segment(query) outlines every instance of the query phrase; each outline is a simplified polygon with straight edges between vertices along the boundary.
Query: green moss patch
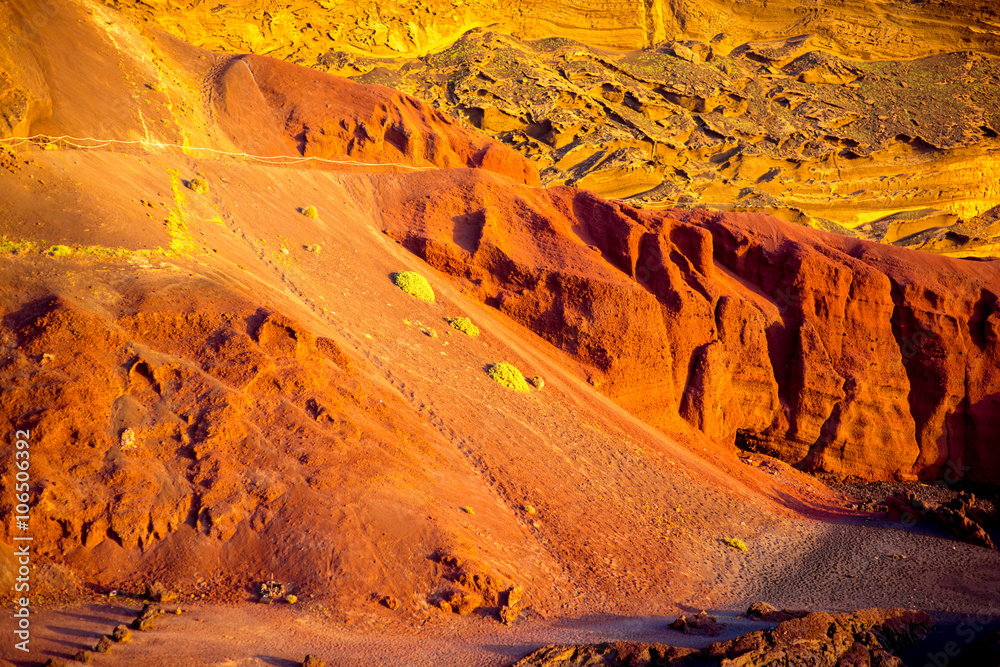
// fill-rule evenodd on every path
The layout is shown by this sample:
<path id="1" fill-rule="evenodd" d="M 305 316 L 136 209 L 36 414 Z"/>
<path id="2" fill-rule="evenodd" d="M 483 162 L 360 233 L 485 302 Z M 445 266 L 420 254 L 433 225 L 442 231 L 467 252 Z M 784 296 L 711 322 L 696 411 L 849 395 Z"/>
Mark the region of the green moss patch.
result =
<path id="1" fill-rule="evenodd" d="M 73 254 L 73 249 L 67 246 L 63 245 L 54 245 L 48 250 L 48 254 L 55 257 L 64 257 L 69 256 Z"/>
<path id="2" fill-rule="evenodd" d="M 748 549 L 745 543 L 741 539 L 735 538 L 725 538 L 724 541 L 727 545 L 737 550 L 745 553 Z"/>
<path id="3" fill-rule="evenodd" d="M 406 271 L 392 274 L 392 279 L 395 285 L 410 295 L 423 300 L 431 302 L 435 301 L 435 295 L 428 281 L 421 275 L 415 272 L 410 271 Z"/>
<path id="4" fill-rule="evenodd" d="M 471 319 L 467 317 L 454 317 L 452 318 L 447 318 L 447 321 L 451 327 L 469 335 L 469 336 L 476 337 L 480 335 L 480 331 L 478 327 L 472 323 Z"/>
<path id="5" fill-rule="evenodd" d="M 0 254 L 12 254 L 17 255 L 33 251 L 35 244 L 29 241 L 18 241 L 8 240 L 5 236 L 0 239 Z"/>
<path id="6" fill-rule="evenodd" d="M 522 374 L 515 366 L 506 362 L 501 362 L 491 366 L 488 370 L 489 376 L 499 384 L 515 391 L 524 392 L 528 392 L 531 388 Z"/>

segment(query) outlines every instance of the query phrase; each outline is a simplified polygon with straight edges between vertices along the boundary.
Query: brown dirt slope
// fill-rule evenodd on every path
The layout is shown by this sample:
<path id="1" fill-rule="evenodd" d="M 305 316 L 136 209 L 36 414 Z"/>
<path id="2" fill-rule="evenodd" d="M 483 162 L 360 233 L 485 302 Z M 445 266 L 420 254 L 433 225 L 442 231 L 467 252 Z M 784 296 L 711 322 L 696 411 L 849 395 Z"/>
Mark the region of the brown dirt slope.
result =
<path id="1" fill-rule="evenodd" d="M 94 310 L 94 296 L 80 304 L 55 296 L 5 304 L 4 414 L 31 430 L 34 501 L 31 523 L 36 555 L 66 565 L 92 582 L 113 585 L 158 570 L 174 585 L 210 581 L 216 593 L 235 592 L 273 572 L 305 589 L 358 600 L 376 591 L 433 590 L 438 575 L 434 544 L 445 554 L 462 539 L 448 528 L 460 503 L 477 504 L 474 475 L 396 395 L 351 370 L 351 360 L 332 339 L 313 336 L 299 324 L 205 280 L 192 280 L 188 287 L 154 277 L 116 295 L 107 284 L 98 300 L 117 302 L 113 314 Z M 382 570 L 391 582 L 375 583 L 360 574 Z"/>
<path id="2" fill-rule="evenodd" d="M 47 226 L 34 226 L 37 211 L 18 209 L 21 245 L 4 251 L 2 415 L 9 427 L 31 428 L 35 503 L 30 516 L 43 590 L 77 583 L 132 590 L 154 576 L 188 593 L 245 599 L 252 583 L 273 575 L 307 593 L 332 598 L 339 609 L 370 604 L 371 596 L 394 595 L 406 614 L 429 614 L 427 606 L 455 591 L 486 592 L 521 584 L 536 611 L 655 610 L 675 599 L 706 595 L 737 559 L 719 539 L 723 533 L 746 537 L 772 522 L 781 495 L 789 506 L 821 508 L 831 501 L 789 470 L 774 477 L 739 463 L 733 452 L 720 457 L 736 479 L 606 402 L 577 378 L 572 361 L 505 318 L 482 308 L 382 236 L 370 213 L 379 206 L 373 191 L 410 182 L 378 177 L 201 161 L 197 167 L 212 187 L 208 196 L 190 196 L 183 206 L 188 228 L 179 252 L 95 246 L 92 233 L 49 211 Z M 166 210 L 151 219 L 133 198 L 155 201 L 157 192 L 171 192 L 169 165 L 195 171 L 183 156 L 138 157 L 77 151 L 45 151 L 34 154 L 23 176 L 46 181 L 76 164 L 84 174 L 111 170 L 129 183 L 100 203 L 152 238 L 169 221 Z M 546 380 L 545 391 L 516 395 L 490 380 L 484 367 L 502 359 Z M 409 267 L 430 275 L 439 298 L 432 304 L 420 303 L 394 287 L 388 275 Z M 475 340 L 448 328 L 445 317 L 470 314 L 484 332 Z M 313 221 L 295 211 L 307 191 L 322 215 Z M 56 242 L 70 250 L 64 258 L 46 252 Z M 14 471 L 8 455 L 0 473 L 8 481 Z M 0 510 L 8 520 L 14 507 L 8 496 Z M 11 544 L 12 523 L 5 521 L 4 543 Z"/>

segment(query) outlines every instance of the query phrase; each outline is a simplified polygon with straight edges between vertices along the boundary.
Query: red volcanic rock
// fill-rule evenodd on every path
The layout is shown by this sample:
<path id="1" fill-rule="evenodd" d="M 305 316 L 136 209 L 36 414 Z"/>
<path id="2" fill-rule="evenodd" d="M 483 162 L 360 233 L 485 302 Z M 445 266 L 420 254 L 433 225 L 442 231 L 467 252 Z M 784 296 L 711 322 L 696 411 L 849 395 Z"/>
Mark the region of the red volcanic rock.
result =
<path id="1" fill-rule="evenodd" d="M 233 58 L 221 68 L 213 83 L 212 103 L 217 121 L 237 146 L 249 153 L 260 155 L 299 155 L 323 158 L 346 157 L 366 162 L 385 163 L 392 162 L 420 166 L 480 168 L 502 174 L 520 183 L 539 185 L 538 170 L 521 155 L 493 140 L 462 127 L 452 118 L 405 94 L 380 86 L 367 86 L 307 68 L 261 56 L 248 55 Z"/>
<path id="2" fill-rule="evenodd" d="M 568 667 L 572 665 L 594 664 L 623 667 L 639 664 L 674 665 L 740 665 L 746 667 L 762 667 L 766 665 L 814 665 L 818 667 L 839 667 L 843 665 L 904 665 L 896 653 L 926 636 L 931 624 L 927 613 L 897 609 L 867 609 L 848 614 L 811 613 L 782 620 L 774 629 L 751 632 L 730 640 L 715 642 L 700 650 L 663 645 L 622 641 L 580 646 L 548 646 L 534 652 L 517 663 L 514 667 Z"/>
<path id="3" fill-rule="evenodd" d="M 912 491 L 902 491 L 886 498 L 887 511 L 885 516 L 890 520 L 902 520 L 908 523 L 926 521 L 938 525 L 958 540 L 996 550 L 996 546 L 984 527 L 994 524 L 1000 516 L 996 511 L 991 513 L 973 505 L 975 498 L 972 494 L 963 493 L 946 504 L 935 507 L 928 506 L 915 496 Z"/>
<path id="4" fill-rule="evenodd" d="M 428 175 L 413 175 L 410 186 L 385 194 L 385 231 L 437 268 L 471 281 L 478 296 L 589 366 L 592 382 L 625 407 L 654 424 L 667 425 L 678 416 L 720 441 L 741 441 L 763 448 L 806 469 L 873 478 L 950 476 L 1000 482 L 1000 452 L 991 435 L 1000 427 L 1000 335 L 995 293 L 1000 287 L 1000 270 L 996 262 L 974 262 L 929 255 L 830 234 L 789 224 L 766 215 L 695 212 L 644 213 L 572 188 L 541 190 L 503 186 L 489 177 L 443 183 L 436 174 L 434 187 L 421 183 Z"/>

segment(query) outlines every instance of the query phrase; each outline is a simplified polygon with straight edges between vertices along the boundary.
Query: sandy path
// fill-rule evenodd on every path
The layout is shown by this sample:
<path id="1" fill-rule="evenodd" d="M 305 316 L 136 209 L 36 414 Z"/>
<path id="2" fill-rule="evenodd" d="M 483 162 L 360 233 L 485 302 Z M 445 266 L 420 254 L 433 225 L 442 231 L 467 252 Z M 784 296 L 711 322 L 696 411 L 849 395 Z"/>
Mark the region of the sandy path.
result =
<path id="1" fill-rule="evenodd" d="M 195 605 L 182 615 L 165 615 L 151 632 L 135 633 L 131 643 L 114 647 L 108 655 L 94 655 L 94 664 L 138 667 L 167 664 L 200 665 L 260 665 L 297 666 L 308 652 L 319 655 L 330 665 L 357 665 L 362 658 L 365 664 L 379 665 L 463 665 L 488 667 L 508 665 L 542 645 L 553 643 L 589 643 L 619 639 L 666 641 L 679 645 L 700 646 L 770 625 L 746 621 L 729 614 L 718 619 L 728 624 L 723 634 L 716 638 L 686 635 L 666 628 L 672 617 L 633 618 L 605 615 L 576 619 L 537 620 L 506 627 L 490 619 L 478 617 L 457 618 L 434 614 L 424 626 L 410 629 L 381 613 L 357 617 L 352 624 L 329 621 L 301 607 L 246 605 Z M 32 660 L 43 661 L 49 658 L 70 659 L 78 650 L 90 648 L 118 623 L 131 621 L 139 607 L 135 604 L 93 603 L 43 611 L 37 615 Z"/>
<path id="2" fill-rule="evenodd" d="M 343 622 L 325 618 L 318 605 L 193 605 L 186 614 L 164 616 L 153 631 L 136 634 L 132 644 L 115 647 L 110 654 L 95 656 L 95 664 L 138 667 L 167 664 L 237 666 L 264 665 L 292 667 L 308 653 L 320 655 L 331 665 L 431 665 L 506 666 L 543 645 L 553 643 L 590 643 L 622 639 L 697 646 L 769 626 L 736 617 L 751 602 L 764 599 L 779 607 L 851 611 L 859 608 L 896 606 L 959 614 L 1000 617 L 1000 553 L 930 534 L 901 530 L 896 523 L 859 520 L 833 523 L 782 521 L 749 544 L 750 552 L 740 555 L 731 571 L 720 572 L 715 597 L 721 600 L 708 610 L 728 626 L 719 638 L 682 635 L 666 627 L 678 612 L 698 612 L 693 608 L 664 610 L 664 615 L 636 618 L 608 614 L 577 618 L 530 619 L 507 628 L 484 616 L 456 617 L 431 610 L 413 623 L 378 607 Z M 32 660 L 15 664 L 32 665 L 52 657 L 68 659 L 78 650 L 91 647 L 118 623 L 129 622 L 139 607 L 134 601 L 88 604 L 43 610 L 36 617 Z"/>

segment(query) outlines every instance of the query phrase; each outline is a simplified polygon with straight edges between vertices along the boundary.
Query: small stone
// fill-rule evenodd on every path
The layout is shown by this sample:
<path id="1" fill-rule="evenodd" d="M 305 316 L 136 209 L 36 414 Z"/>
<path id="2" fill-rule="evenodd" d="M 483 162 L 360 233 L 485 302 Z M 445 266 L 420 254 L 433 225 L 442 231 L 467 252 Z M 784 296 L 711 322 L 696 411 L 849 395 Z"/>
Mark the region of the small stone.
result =
<path id="1" fill-rule="evenodd" d="M 484 605 L 483 597 L 475 593 L 460 593 L 452 597 L 450 604 L 451 610 L 460 615 L 467 615 Z"/>
<path id="2" fill-rule="evenodd" d="M 271 580 L 273 581 L 262 582 L 259 587 L 259 593 L 260 597 L 281 598 L 287 593 L 287 588 L 285 584 Z"/>
<path id="3" fill-rule="evenodd" d="M 513 607 L 519 605 L 523 598 L 524 590 L 522 587 L 516 586 L 518 587 L 512 587 L 508 592 L 506 605 Z"/>
<path id="4" fill-rule="evenodd" d="M 131 630 L 126 625 L 122 624 L 117 626 L 116 626 L 111 635 L 112 640 L 118 643 L 128 643 L 132 638 Z"/>
<path id="5" fill-rule="evenodd" d="M 175 601 L 178 597 L 178 593 L 168 590 L 161 582 L 152 582 L 147 588 L 146 596 L 154 601 L 167 603 Z"/>
<path id="6" fill-rule="evenodd" d="M 138 618 L 133 621 L 133 628 L 140 631 L 148 631 L 152 629 L 154 625 L 153 618 Z"/>
<path id="7" fill-rule="evenodd" d="M 501 622 L 508 626 L 513 625 L 523 608 L 519 606 L 512 606 L 504 605 L 499 612 L 499 617 Z"/>
<path id="8" fill-rule="evenodd" d="M 163 615 L 164 611 L 159 604 L 146 603 L 140 613 L 138 618 L 143 619 L 151 619 L 155 617 Z"/>
<path id="9" fill-rule="evenodd" d="M 674 55 L 681 59 L 685 60 L 694 64 L 698 64 L 702 61 L 701 56 L 696 53 L 691 49 L 683 45 L 675 44 L 672 48 Z"/>

